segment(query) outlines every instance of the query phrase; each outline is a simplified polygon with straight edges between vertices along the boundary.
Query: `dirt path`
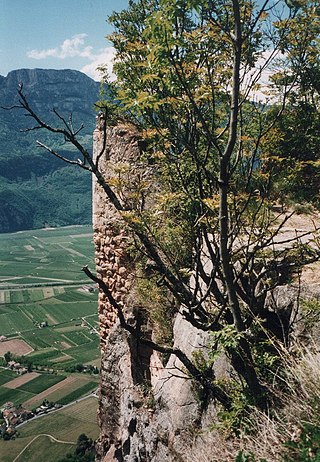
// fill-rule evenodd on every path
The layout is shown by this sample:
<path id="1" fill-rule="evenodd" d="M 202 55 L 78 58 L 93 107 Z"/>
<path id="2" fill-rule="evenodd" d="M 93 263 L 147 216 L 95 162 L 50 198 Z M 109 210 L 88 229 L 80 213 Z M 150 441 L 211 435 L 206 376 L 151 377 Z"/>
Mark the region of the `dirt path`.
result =
<path id="1" fill-rule="evenodd" d="M 36 436 L 20 451 L 20 452 L 15 458 L 12 462 L 16 462 L 18 459 L 31 444 L 37 439 L 42 436 L 49 437 L 52 441 L 63 444 L 69 444 L 76 445 L 76 443 L 74 442 L 64 441 L 56 439 L 55 437 L 49 434 L 40 434 Z"/>

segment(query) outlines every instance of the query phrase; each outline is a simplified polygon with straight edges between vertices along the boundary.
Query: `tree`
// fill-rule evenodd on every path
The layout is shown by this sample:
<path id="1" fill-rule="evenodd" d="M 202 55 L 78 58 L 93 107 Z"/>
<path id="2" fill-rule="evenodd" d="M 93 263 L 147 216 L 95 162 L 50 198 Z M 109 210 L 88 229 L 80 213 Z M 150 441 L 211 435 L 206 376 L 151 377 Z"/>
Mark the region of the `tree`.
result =
<path id="1" fill-rule="evenodd" d="M 12 353 L 9 351 L 4 354 L 4 358 L 7 365 L 12 359 Z"/>
<path id="2" fill-rule="evenodd" d="M 288 101 L 282 116 L 276 123 L 273 130 L 264 138 L 264 155 L 265 169 L 274 176 L 276 183 L 276 194 L 285 195 L 294 200 L 302 201 L 307 200 L 319 205 L 319 198 L 318 194 L 320 174 L 319 169 L 320 148 L 318 135 L 319 129 L 319 90 L 320 65 L 319 54 L 319 42 L 320 32 L 319 9 L 316 2 L 310 1 L 301 4 L 296 13 L 288 19 L 287 24 L 279 23 L 278 27 L 282 29 L 286 27 L 285 39 L 281 44 L 281 67 L 272 77 L 273 83 L 278 92 L 282 93 L 288 84 L 293 84 L 292 90 L 288 96 Z"/>
<path id="3" fill-rule="evenodd" d="M 197 328 L 213 333 L 212 358 L 224 347 L 244 387 L 259 406 L 266 407 L 265 383 L 267 379 L 261 366 L 261 352 L 271 348 L 275 356 L 277 341 L 287 346 L 289 339 L 289 319 L 278 319 L 276 326 L 265 304 L 267 295 L 307 262 L 318 258 L 318 252 L 307 247 L 277 251 L 276 239 L 283 244 L 280 234 L 282 227 L 291 216 L 274 214 L 270 201 L 270 175 L 261 169 L 264 142 L 282 116 L 288 97 L 295 88 L 295 78 L 285 82 L 276 96 L 273 92 L 273 106 L 254 97 L 256 91 L 270 99 L 266 85 L 262 81 L 273 60 L 283 51 L 283 44 L 292 39 L 289 23 L 303 13 L 287 8 L 285 3 L 267 0 L 261 5 L 245 0 L 138 0 L 130 1 L 128 10 L 113 15 L 110 19 L 116 31 L 111 37 L 116 51 L 115 71 L 118 79 L 111 87 L 116 103 L 104 103 L 103 128 L 120 118 L 131 121 L 140 128 L 147 145 L 144 157 L 146 168 L 152 164 L 161 191 L 152 197 L 153 210 L 144 207 L 148 187 L 139 184 L 131 198 L 121 198 L 119 183 L 114 185 L 104 178 L 99 167 L 102 152 L 94 159 L 77 140 L 78 130 L 56 111 L 62 127 L 56 128 L 42 120 L 31 108 L 22 88 L 19 89 L 19 104 L 37 123 L 31 130 L 48 130 L 61 136 L 79 150 L 81 160 L 71 161 L 40 141 L 38 145 L 64 161 L 93 173 L 110 201 L 125 221 L 143 257 L 152 262 L 152 269 L 166 294 L 176 300 L 176 305 L 187 321 Z M 163 353 L 175 354 L 196 381 L 227 408 L 231 406 L 232 396 L 221 385 L 215 382 L 210 364 L 203 370 L 180 350 L 144 338 L 140 332 L 127 322 L 121 307 L 106 284 L 85 267 L 84 272 L 98 284 L 118 313 L 121 325 L 145 344 Z M 300 28 L 301 38 L 308 32 Z"/>
<path id="4" fill-rule="evenodd" d="M 264 171 L 269 173 L 273 177 L 274 189 L 273 194 L 284 201 L 289 199 L 295 202 L 309 202 L 319 207 L 320 167 L 320 147 L 318 134 L 320 127 L 320 123 L 319 112 L 316 106 L 309 102 L 297 98 L 296 100 L 287 105 L 282 117 L 275 125 L 273 129 L 266 137 L 263 143 L 264 147 L 263 159 L 264 165 Z"/>
<path id="5" fill-rule="evenodd" d="M 76 448 L 73 454 L 69 453 L 64 458 L 59 460 L 59 462 L 90 462 L 95 460 L 95 453 L 94 444 L 93 440 L 83 433 L 78 436 Z"/>
<path id="6" fill-rule="evenodd" d="M 281 273 L 287 264 L 285 255 L 280 259 L 274 254 L 270 258 L 271 245 L 287 217 L 278 226 L 267 201 L 270 184 L 270 175 L 263 176 L 257 165 L 262 157 L 263 142 L 281 118 L 286 102 L 298 83 L 293 73 L 302 75 L 307 60 L 300 49 L 299 61 L 293 58 L 298 45 L 304 44 L 305 55 L 314 56 L 314 52 L 307 50 L 309 37 L 316 34 L 317 20 L 313 12 L 314 6 L 309 4 L 300 12 L 287 10 L 286 6 L 267 1 L 261 6 L 245 1 L 194 2 L 190 1 L 141 1 L 130 5 L 130 10 L 114 14 L 110 20 L 117 30 L 111 38 L 117 51 L 115 69 L 118 78 L 115 91 L 123 106 L 122 110 L 144 129 L 151 140 L 149 155 L 160 150 L 163 157 L 157 165 L 168 179 L 166 186 L 169 192 L 179 191 L 180 220 L 188 222 L 191 247 L 186 253 L 191 254 L 191 248 L 197 250 L 189 270 L 195 270 L 194 288 L 190 287 L 193 296 L 182 300 L 186 308 L 184 315 L 195 327 L 221 332 L 224 323 L 232 324 L 238 337 L 237 348 L 228 350 L 233 365 L 255 395 L 260 396 L 262 391 L 247 331 L 254 328 L 257 318 L 267 332 L 266 336 L 274 335 L 265 307 L 266 294 L 281 283 Z M 260 89 L 263 72 L 286 50 L 290 50 L 292 65 L 291 79 L 282 86 L 277 105 L 275 100 L 271 109 L 265 104 L 254 102 L 253 92 Z M 206 273 L 201 255 L 209 253 L 212 267 L 211 274 Z M 306 29 L 298 25 L 306 15 L 313 26 Z M 148 217 L 138 214 L 142 222 L 148 221 Z M 287 332 L 281 340 L 287 342 Z"/>

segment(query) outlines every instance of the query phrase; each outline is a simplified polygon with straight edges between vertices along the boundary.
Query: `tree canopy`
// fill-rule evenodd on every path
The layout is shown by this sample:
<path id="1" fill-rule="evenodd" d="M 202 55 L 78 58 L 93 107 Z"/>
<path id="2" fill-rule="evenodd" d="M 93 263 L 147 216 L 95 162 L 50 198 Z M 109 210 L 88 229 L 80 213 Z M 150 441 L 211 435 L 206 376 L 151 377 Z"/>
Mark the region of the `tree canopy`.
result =
<path id="1" fill-rule="evenodd" d="M 20 104 L 37 123 L 36 129 L 45 129 L 63 137 L 79 150 L 81 160 L 71 161 L 39 141 L 40 146 L 61 159 L 93 173 L 110 201 L 122 217 L 134 239 L 140 259 L 152 262 L 154 284 L 161 293 L 194 327 L 211 333 L 213 340 L 210 354 L 212 359 L 224 348 L 243 388 L 261 408 L 267 405 L 266 387 L 271 365 L 278 365 L 277 345 L 288 346 L 290 342 L 290 316 L 271 313 L 266 306 L 266 298 L 275 288 L 288 282 L 305 264 L 318 258 L 319 252 L 307 245 L 299 247 L 297 239 L 281 240 L 281 229 L 292 215 L 277 212 L 273 205 L 273 183 L 277 178 L 274 165 L 289 156 L 296 162 L 305 161 L 299 137 L 296 144 L 290 141 L 290 119 L 304 103 L 312 106 L 311 118 L 314 125 L 319 110 L 317 90 L 319 21 L 316 1 L 303 0 L 290 4 L 283 1 L 217 0 L 131 0 L 127 10 L 112 15 L 110 20 L 116 30 L 110 37 L 116 51 L 114 69 L 117 79 L 111 86 L 115 103 L 101 102 L 105 109 L 104 132 L 107 124 L 121 120 L 130 121 L 140 128 L 147 147 L 141 157 L 146 169 L 152 166 L 152 179 L 140 181 L 127 197 L 123 197 L 123 183 L 128 180 L 121 168 L 116 182 L 104 178 L 99 167 L 100 155 L 95 159 L 77 140 L 78 131 L 57 113 L 63 127 L 53 128 L 36 115 L 20 88 Z M 211 360 L 202 368 L 179 350 L 147 339 L 126 322 L 125 315 L 106 284 L 87 269 L 87 274 L 95 280 L 118 312 L 121 324 L 141 341 L 159 351 L 177 355 L 194 379 L 228 409 L 232 404 L 232 391 L 215 382 Z M 158 185 L 151 194 L 148 208 L 145 200 L 151 189 L 148 181 Z"/>

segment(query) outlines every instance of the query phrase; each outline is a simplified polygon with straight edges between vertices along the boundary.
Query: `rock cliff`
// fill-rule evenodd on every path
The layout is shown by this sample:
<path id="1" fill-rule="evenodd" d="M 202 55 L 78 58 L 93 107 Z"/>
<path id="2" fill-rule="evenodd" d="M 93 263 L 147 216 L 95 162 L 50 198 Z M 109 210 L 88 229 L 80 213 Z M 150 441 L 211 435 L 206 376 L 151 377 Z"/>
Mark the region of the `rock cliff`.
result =
<path id="1" fill-rule="evenodd" d="M 173 354 L 165 364 L 158 354 L 145 347 L 119 326 L 116 313 L 104 295 L 100 292 L 99 303 L 99 311 L 102 355 L 99 418 L 101 432 L 97 447 L 98 451 L 97 460 L 107 462 L 125 461 L 130 462 L 161 462 L 194 461 L 200 449 L 204 455 L 203 433 L 212 424 L 216 410 L 214 404 L 204 409 L 181 363 Z M 107 200 L 101 187 L 94 181 L 93 222 L 97 272 L 108 285 L 114 297 L 122 307 L 130 324 L 137 325 L 152 337 L 147 318 L 135 300 L 135 267 L 128 249 L 128 238 L 121 216 Z M 98 128 L 94 133 L 95 158 L 100 156 L 100 168 L 104 176 L 114 183 L 119 165 L 127 172 L 126 188 L 130 188 L 130 184 L 139 174 L 140 137 L 135 128 L 126 125 L 109 128 L 106 135 L 106 144 L 102 157 L 103 133 L 98 123 Z M 173 333 L 175 345 L 191 358 L 192 354 L 207 343 L 207 334 L 194 328 L 178 314 L 175 319 Z M 228 373 L 228 365 L 222 357 L 216 365 L 216 377 L 221 378 Z M 211 447 L 215 444 L 211 436 Z"/>
<path id="2" fill-rule="evenodd" d="M 120 327 L 116 312 L 104 295 L 100 293 L 99 310 L 102 356 L 99 413 L 100 437 L 97 443 L 97 462 L 195 462 L 232 461 L 240 448 L 240 441 L 224 438 L 223 434 L 215 428 L 219 408 L 214 401 L 205 402 L 194 387 L 181 362 L 172 354 L 166 362 L 155 352 L 145 347 L 137 339 Z M 115 299 L 121 306 L 130 325 L 137 326 L 152 339 L 152 328 L 144 311 L 137 302 L 135 295 L 136 268 L 128 246 L 129 240 L 123 218 L 106 199 L 101 187 L 94 181 L 93 190 L 94 203 L 93 210 L 94 240 L 95 244 L 97 272 L 107 284 Z M 94 135 L 94 156 L 100 159 L 100 169 L 111 184 L 116 185 L 120 167 L 126 173 L 125 192 L 141 173 L 139 169 L 141 140 L 139 133 L 133 126 L 123 125 L 107 128 L 105 145 L 101 122 L 99 122 Z M 302 275 L 300 285 L 279 286 L 267 297 L 266 308 L 270 314 L 270 320 L 273 316 L 281 320 L 282 325 L 297 317 L 297 295 L 309 298 L 318 297 L 319 289 L 316 281 L 305 278 L 309 271 L 317 271 L 311 264 Z M 194 352 L 205 351 L 208 340 L 208 334 L 195 328 L 177 313 L 173 326 L 173 343 L 192 360 Z M 232 374 L 231 366 L 223 354 L 213 367 L 217 380 L 222 380 Z M 302 324 L 295 334 L 305 336 L 306 332 Z M 146 174 L 152 176 L 152 170 Z"/>
<path id="3" fill-rule="evenodd" d="M 97 100 L 99 84 L 84 74 L 78 71 L 68 69 L 64 70 L 44 69 L 20 69 L 9 72 L 5 78 L 1 76 L 0 85 L 0 95 L 1 105 L 6 105 L 10 106 L 17 101 L 17 89 L 19 84 L 23 84 L 26 94 L 38 114 L 47 114 L 54 106 L 61 112 L 73 112 L 77 118 L 81 113 L 91 117 L 93 114 L 93 105 Z M 90 133 L 93 129 L 92 124 L 86 128 L 86 133 Z"/>

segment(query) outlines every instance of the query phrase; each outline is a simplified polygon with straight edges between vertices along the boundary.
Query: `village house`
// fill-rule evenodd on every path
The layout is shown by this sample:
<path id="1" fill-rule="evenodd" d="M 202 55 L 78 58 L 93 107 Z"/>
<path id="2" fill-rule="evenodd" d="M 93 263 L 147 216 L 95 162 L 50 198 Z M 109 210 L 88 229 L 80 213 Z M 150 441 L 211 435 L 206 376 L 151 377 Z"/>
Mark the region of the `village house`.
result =
<path id="1" fill-rule="evenodd" d="M 2 418 L 4 419 L 7 433 L 11 433 L 17 425 L 31 418 L 34 414 L 30 411 L 26 409 L 21 406 L 16 407 L 13 402 L 6 402 L 1 410 L 2 414 Z"/>
<path id="2" fill-rule="evenodd" d="M 20 375 L 22 375 L 28 372 L 28 369 L 22 365 L 18 362 L 16 362 L 12 360 L 13 361 L 9 361 L 7 365 L 9 368 L 15 371 Z"/>

